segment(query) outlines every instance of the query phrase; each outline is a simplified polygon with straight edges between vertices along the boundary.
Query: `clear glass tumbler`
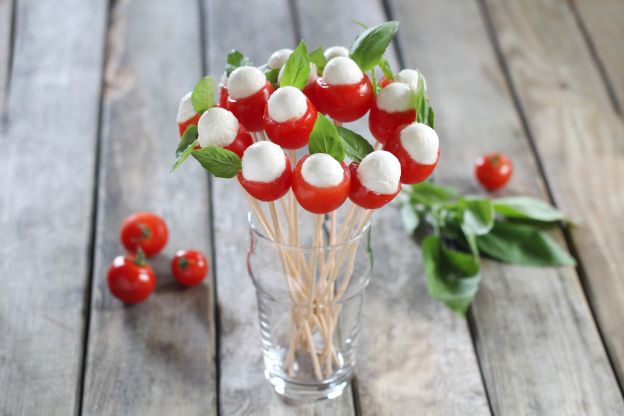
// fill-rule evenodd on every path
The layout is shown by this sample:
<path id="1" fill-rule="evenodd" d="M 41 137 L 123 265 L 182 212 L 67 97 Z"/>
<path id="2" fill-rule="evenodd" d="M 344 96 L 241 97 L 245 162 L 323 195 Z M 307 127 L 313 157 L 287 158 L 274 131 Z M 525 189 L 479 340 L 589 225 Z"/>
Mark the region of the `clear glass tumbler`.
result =
<path id="1" fill-rule="evenodd" d="M 279 243 L 269 238 L 255 227 L 250 216 L 250 231 L 251 241 L 247 264 L 249 272 L 256 288 L 266 378 L 278 393 L 288 398 L 298 400 L 313 400 L 338 397 L 342 393 L 354 371 L 361 310 L 364 298 L 364 290 L 370 281 L 373 260 L 370 244 L 370 231 L 368 223 L 356 234 L 338 244 L 331 244 L 326 232 L 318 232 L 317 238 L 311 237 L 304 243 L 293 245 Z"/>

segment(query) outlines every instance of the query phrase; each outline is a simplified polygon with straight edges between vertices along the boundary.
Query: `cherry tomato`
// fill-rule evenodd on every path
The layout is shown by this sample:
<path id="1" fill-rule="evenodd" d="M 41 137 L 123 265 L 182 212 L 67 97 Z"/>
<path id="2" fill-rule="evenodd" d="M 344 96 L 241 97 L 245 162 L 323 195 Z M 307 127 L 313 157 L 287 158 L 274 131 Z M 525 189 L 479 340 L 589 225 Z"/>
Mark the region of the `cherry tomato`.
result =
<path id="1" fill-rule="evenodd" d="M 351 182 L 349 194 L 349 199 L 355 204 L 366 209 L 377 209 L 385 205 L 395 198 L 401 190 L 401 186 L 399 185 L 395 193 L 391 194 L 381 194 L 367 189 L 360 181 L 357 173 L 358 165 L 356 162 L 352 162 L 349 167 L 351 174 Z"/>
<path id="2" fill-rule="evenodd" d="M 386 78 L 387 77 L 383 76 L 377 81 L 378 85 L 382 88 L 384 88 L 394 82 L 394 80 Z"/>
<path id="3" fill-rule="evenodd" d="M 178 123 L 180 136 L 182 136 L 186 130 L 190 125 L 197 125 L 199 120 L 202 114 L 196 113 L 194 116 L 180 123 Z"/>
<path id="4" fill-rule="evenodd" d="M 316 80 L 314 80 L 310 82 L 304 87 L 303 92 L 310 101 L 315 108 L 315 109 L 318 108 L 318 103 L 317 84 Z"/>
<path id="5" fill-rule="evenodd" d="M 109 267 L 107 275 L 108 288 L 115 297 L 128 304 L 133 304 L 141 302 L 148 298 L 154 290 L 156 282 L 156 277 L 151 267 L 145 261 L 141 254 L 137 256 L 120 256 L 116 257 Z"/>
<path id="6" fill-rule="evenodd" d="M 233 142 L 223 148 L 231 151 L 235 153 L 242 158 L 244 152 L 247 148 L 253 144 L 253 139 L 251 135 L 245 128 L 242 124 L 239 124 L 239 129 L 236 137 Z"/>
<path id="7" fill-rule="evenodd" d="M 172 273 L 176 281 L 181 284 L 187 286 L 193 286 L 202 282 L 208 273 L 208 263 L 204 255 L 197 251 L 193 250 L 179 250 L 175 255 L 172 261 Z"/>
<path id="8" fill-rule="evenodd" d="M 241 99 L 233 99 L 232 97 L 228 96 L 226 108 L 234 114 L 240 122 L 248 131 L 253 132 L 261 131 L 263 128 L 263 117 L 268 98 L 273 93 L 274 89 L 270 82 L 267 82 L 264 88 L 249 96 Z"/>
<path id="9" fill-rule="evenodd" d="M 357 84 L 343 85 L 332 85 L 328 84 L 321 78 L 316 79 L 317 87 L 316 85 L 317 108 L 321 113 L 329 115 L 333 119 L 340 122 L 349 122 L 357 120 L 366 114 L 369 110 L 374 100 L 374 95 L 371 83 L 367 76 L 363 76 L 361 81 Z"/>
<path id="10" fill-rule="evenodd" d="M 127 250 L 132 253 L 136 252 L 138 248 L 142 249 L 146 256 L 150 257 L 159 253 L 167 243 L 168 235 L 168 230 L 165 221 L 158 215 L 148 212 L 138 212 L 127 217 L 122 224 L 120 232 L 120 238 L 122 243 Z"/>
<path id="11" fill-rule="evenodd" d="M 317 111 L 307 98 L 307 109 L 303 116 L 297 119 L 291 119 L 284 122 L 276 122 L 269 116 L 268 109 L 267 105 L 264 113 L 264 129 L 270 140 L 285 149 L 297 149 L 307 145 L 310 134 L 317 118 Z"/>
<path id="12" fill-rule="evenodd" d="M 324 214 L 333 211 L 341 206 L 348 197 L 350 188 L 351 174 L 349 168 L 343 162 L 341 164 L 344 170 L 344 175 L 342 181 L 334 186 L 322 188 L 312 185 L 305 181 L 302 172 L 302 165 L 309 155 L 307 155 L 298 162 L 293 173 L 292 185 L 293 191 L 297 200 L 302 207 L 308 211 L 317 214 Z"/>
<path id="13" fill-rule="evenodd" d="M 406 184 L 414 184 L 419 183 L 427 179 L 432 174 L 436 167 L 440 157 L 440 153 L 439 148 L 435 163 L 428 165 L 419 163 L 413 160 L 409 154 L 402 145 L 400 139 L 400 132 L 401 128 L 399 128 L 390 140 L 384 145 L 384 149 L 395 155 L 401 164 L 401 183 Z"/>
<path id="14" fill-rule="evenodd" d="M 494 152 L 494 153 L 487 154 L 477 160 L 475 164 L 475 173 L 479 181 L 484 188 L 490 191 L 494 191 L 499 189 L 506 185 L 512 174 L 513 167 L 509 158 L 501 153 Z"/>
<path id="15" fill-rule="evenodd" d="M 227 108 L 228 96 L 229 96 L 227 88 L 225 85 L 220 85 L 219 88 L 219 106 L 223 108 Z"/>
<path id="16" fill-rule="evenodd" d="M 376 102 L 373 102 L 369 116 L 369 129 L 378 142 L 384 144 L 395 134 L 398 128 L 415 121 L 416 119 L 416 110 L 411 110 L 391 113 L 380 109 L 377 107 Z"/>
<path id="17" fill-rule="evenodd" d="M 282 174 L 272 182 L 260 182 L 247 180 L 243 177 L 242 170 L 238 172 L 237 177 L 240 183 L 247 192 L 253 197 L 261 201 L 268 202 L 274 201 L 280 198 L 287 193 L 291 186 L 292 180 L 292 170 L 290 160 L 285 154 L 285 168 Z"/>

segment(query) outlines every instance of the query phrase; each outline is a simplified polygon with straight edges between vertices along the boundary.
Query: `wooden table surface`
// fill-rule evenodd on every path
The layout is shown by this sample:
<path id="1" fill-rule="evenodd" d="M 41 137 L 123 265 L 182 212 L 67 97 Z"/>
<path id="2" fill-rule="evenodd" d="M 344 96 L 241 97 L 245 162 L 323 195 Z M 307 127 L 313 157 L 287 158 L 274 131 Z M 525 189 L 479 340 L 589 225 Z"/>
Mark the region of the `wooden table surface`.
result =
<path id="1" fill-rule="evenodd" d="M 289 415 L 624 415 L 624 123 L 624 2 L 620 0 L 228 0 L 111 0 L 0 0 L 0 415 Z M 375 274 L 365 302 L 357 376 L 345 394 L 336 400 L 297 405 L 280 400 L 264 379 L 255 295 L 243 258 L 248 246 L 245 203 L 231 181 L 211 180 L 197 164 L 189 163 L 174 174 L 168 173 L 178 136 L 175 121 L 178 100 L 205 73 L 220 77 L 227 51 L 237 47 L 262 64 L 273 50 L 294 45 L 302 36 L 311 45 L 349 44 L 360 29 L 350 19 L 372 24 L 393 18 L 401 22 L 397 46 L 388 56 L 395 66 L 419 67 L 427 77 L 444 153 L 436 179 L 470 193 L 481 193 L 472 176 L 472 162 L 482 153 L 496 149 L 513 157 L 516 175 L 501 195 L 530 195 L 553 202 L 573 218 L 573 229 L 555 231 L 555 237 L 578 257 L 579 267 L 555 269 L 521 268 L 485 261 L 483 283 L 466 319 L 459 318 L 427 295 L 419 247 L 403 233 L 397 209 L 388 206 L 374 219 Z M 165 252 L 153 261 L 160 280 L 155 296 L 143 304 L 126 308 L 108 293 L 105 276 L 109 261 L 122 252 L 117 231 L 124 216 L 139 210 L 153 210 L 166 218 L 172 232 Z M 212 272 L 204 285 L 184 291 L 171 280 L 168 260 L 177 248 L 196 248 L 211 255 Z"/>

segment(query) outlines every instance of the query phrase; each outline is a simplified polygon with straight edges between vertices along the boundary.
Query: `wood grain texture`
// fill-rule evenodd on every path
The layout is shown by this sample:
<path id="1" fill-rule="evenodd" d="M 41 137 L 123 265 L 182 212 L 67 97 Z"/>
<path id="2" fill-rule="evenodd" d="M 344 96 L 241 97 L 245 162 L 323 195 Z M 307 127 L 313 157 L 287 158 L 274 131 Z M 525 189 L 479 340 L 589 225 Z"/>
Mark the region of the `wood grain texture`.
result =
<path id="1" fill-rule="evenodd" d="M 220 408 L 223 415 L 346 415 L 353 414 L 352 392 L 350 388 L 338 399 L 310 404 L 288 404 L 278 397 L 263 376 L 263 365 L 255 291 L 247 272 L 245 257 L 249 249 L 249 238 L 247 220 L 247 203 L 238 185 L 232 180 L 213 180 L 213 198 L 216 257 L 215 261 L 220 322 Z M 227 2 L 212 0 L 205 2 L 206 39 L 208 43 L 207 58 L 211 75 L 219 79 L 222 73 L 227 53 L 234 48 L 239 49 L 252 58 L 256 66 L 264 63 L 273 51 L 282 48 L 295 46 L 295 36 L 287 0 L 242 0 Z"/>
<path id="2" fill-rule="evenodd" d="M 550 269 L 512 267 L 484 260 L 482 285 L 472 307 L 471 318 L 474 324 L 475 341 L 492 408 L 495 414 L 523 415 L 527 414 L 620 414 L 623 410 L 623 402 L 574 268 Z M 511 156 L 515 165 L 515 174 L 509 185 L 500 195 L 531 195 L 545 200 L 544 186 L 502 73 L 497 63 L 477 2 L 457 2 L 452 0 L 429 2 L 424 1 L 394 1 L 395 13 L 401 21 L 418 20 L 418 25 L 403 24 L 400 33 L 408 66 L 421 68 L 427 77 L 429 91 L 436 111 L 437 129 L 440 135 L 442 156 L 437 172 L 437 179 L 442 183 L 456 186 L 468 193 L 480 193 L 473 176 L 473 161 L 486 151 L 499 150 Z M 525 33 L 521 41 L 535 46 L 531 34 Z M 533 62 L 529 56 L 525 56 L 519 65 Z M 561 233 L 553 235 L 562 243 Z"/>
<path id="3" fill-rule="evenodd" d="M 615 114 L 599 73 L 592 60 L 569 7 L 565 2 L 513 1 L 504 4 L 487 1 L 487 8 L 492 18 L 502 53 L 508 61 L 510 76 L 524 111 L 556 203 L 568 213 L 575 223 L 571 235 L 585 273 L 585 286 L 620 382 L 624 386 L 624 274 L 624 256 L 624 210 L 624 125 L 621 118 Z"/>
<path id="4" fill-rule="evenodd" d="M 388 206 L 374 214 L 372 237 L 375 267 L 363 310 L 357 374 L 360 407 L 362 415 L 405 415 L 410 414 L 469 415 L 482 415 L 489 414 L 487 401 L 468 328 L 465 321 L 428 296 L 419 246 L 404 233 L 397 206 Z M 302 34 L 311 48 L 322 42 L 326 47 L 338 44 L 349 46 L 362 28 L 351 22 L 351 18 L 372 26 L 387 19 L 379 1 L 343 1 L 324 6 L 305 1 L 297 1 Z M 363 120 L 351 126 L 370 138 L 367 121 Z M 397 69 L 394 51 L 390 48 L 388 56 Z"/>
<path id="5" fill-rule="evenodd" d="M 83 413 L 87 415 L 197 415 L 216 414 L 215 318 L 211 277 L 197 287 L 185 289 L 177 285 L 171 276 L 170 263 L 173 254 L 180 249 L 193 248 L 207 254 L 211 252 L 211 239 L 208 179 L 201 167 L 190 163 L 172 174 L 168 171 L 173 161 L 178 134 L 175 118 L 180 97 L 190 90 L 202 73 L 198 4 L 184 1 L 151 2 L 137 0 L 117 2 L 112 10 L 109 33 L 102 124 L 100 178 L 98 204 L 96 250 L 91 319 L 84 397 Z M 124 253 L 118 238 L 119 225 L 126 216 L 137 211 L 152 211 L 163 216 L 169 227 L 169 241 L 164 251 L 150 261 L 158 278 L 157 291 L 144 303 L 128 308 L 110 294 L 106 281 L 107 267 L 115 256 Z"/>
<path id="6" fill-rule="evenodd" d="M 106 14 L 104 3 L 65 0 L 53 2 L 17 2 L 13 72 L 0 132 L 0 365 L 0 415 L 74 414 L 79 400 L 77 396 L 80 375 L 84 317 L 84 292 L 89 274 L 89 248 L 98 111 Z M 72 19 L 66 19 L 66 10 L 72 10 Z M 0 6 L 6 11 L 7 1 Z"/>
<path id="7" fill-rule="evenodd" d="M 590 37 L 591 43 L 599 60 L 603 66 L 616 98 L 618 111 L 622 112 L 624 105 L 624 42 L 620 41 L 624 38 L 624 2 L 617 0 L 569 0 L 579 15 L 583 25 Z"/>
<path id="8" fill-rule="evenodd" d="M 2 116 L 5 103 L 7 87 L 8 87 L 8 78 L 10 70 L 12 39 L 11 40 L 12 24 L 13 0 L 0 0 L 0 127 L 2 122 Z"/>

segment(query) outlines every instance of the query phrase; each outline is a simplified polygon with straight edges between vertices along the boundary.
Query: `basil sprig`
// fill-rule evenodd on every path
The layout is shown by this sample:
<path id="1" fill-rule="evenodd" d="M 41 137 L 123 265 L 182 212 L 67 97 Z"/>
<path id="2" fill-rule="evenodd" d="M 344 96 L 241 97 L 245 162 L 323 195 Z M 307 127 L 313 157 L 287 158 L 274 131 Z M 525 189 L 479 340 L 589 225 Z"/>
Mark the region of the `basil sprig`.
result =
<path id="1" fill-rule="evenodd" d="M 228 77 L 236 68 L 244 66 L 253 66 L 252 60 L 241 52 L 237 50 L 233 50 L 227 55 L 225 71 Z"/>
<path id="2" fill-rule="evenodd" d="M 346 156 L 347 156 L 352 160 L 359 163 L 365 156 L 374 151 L 373 147 L 364 137 L 353 131 L 341 126 L 336 126 L 338 134 L 342 141 Z"/>
<path id="3" fill-rule="evenodd" d="M 361 33 L 357 37 L 353 43 L 350 50 L 350 58 L 354 60 L 364 72 L 371 70 L 377 66 L 382 58 L 387 48 L 393 39 L 398 29 L 399 22 L 394 21 L 389 21 L 366 29 Z"/>
<path id="4" fill-rule="evenodd" d="M 310 57 L 308 54 L 305 42 L 302 40 L 289 57 L 286 62 L 280 82 L 280 87 L 288 86 L 292 86 L 299 89 L 303 89 L 306 85 L 310 70 Z"/>
<path id="5" fill-rule="evenodd" d="M 435 117 L 433 109 L 430 105 L 428 99 L 426 95 L 425 86 L 425 81 L 423 76 L 419 73 L 418 77 L 417 90 L 415 95 L 414 106 L 416 110 L 416 122 L 427 124 L 430 128 L 435 128 Z"/>
<path id="6" fill-rule="evenodd" d="M 194 109 L 197 113 L 202 113 L 208 109 L 214 106 L 215 102 L 215 85 L 214 81 L 211 76 L 206 76 L 199 81 L 195 86 L 192 92 L 191 99 L 192 104 Z"/>
<path id="7" fill-rule="evenodd" d="M 401 207 L 401 215 L 406 231 L 411 234 L 420 229 L 417 235 L 428 235 L 422 242 L 424 264 L 429 294 L 459 314 L 464 314 L 475 295 L 480 281 L 480 258 L 484 256 L 506 263 L 527 266 L 570 266 L 575 264 L 575 260 L 543 230 L 544 226 L 565 219 L 563 213 L 547 203 L 528 197 L 521 197 L 494 199 L 461 196 L 455 189 L 430 183 L 424 182 L 405 189 L 406 196 Z"/>
<path id="8" fill-rule="evenodd" d="M 170 170 L 171 173 L 176 170 L 190 155 L 195 146 L 198 144 L 198 128 L 194 125 L 189 125 L 183 134 L 176 150 L 176 159 L 174 164 Z"/>
<path id="9" fill-rule="evenodd" d="M 327 63 L 327 61 L 324 55 L 324 50 L 322 46 L 319 46 L 313 50 L 309 53 L 310 61 L 317 66 L 317 75 L 321 75 L 323 70 Z"/>
<path id="10" fill-rule="evenodd" d="M 208 147 L 197 150 L 193 150 L 191 154 L 201 165 L 205 169 L 215 177 L 226 178 L 232 178 L 241 170 L 242 166 L 240 157 L 235 153 L 229 150 L 218 147 Z"/>
<path id="11" fill-rule="evenodd" d="M 339 162 L 343 162 L 345 155 L 345 149 L 336 127 L 330 120 L 320 113 L 319 112 L 309 139 L 308 146 L 309 154 L 320 153 L 327 153 Z"/>

